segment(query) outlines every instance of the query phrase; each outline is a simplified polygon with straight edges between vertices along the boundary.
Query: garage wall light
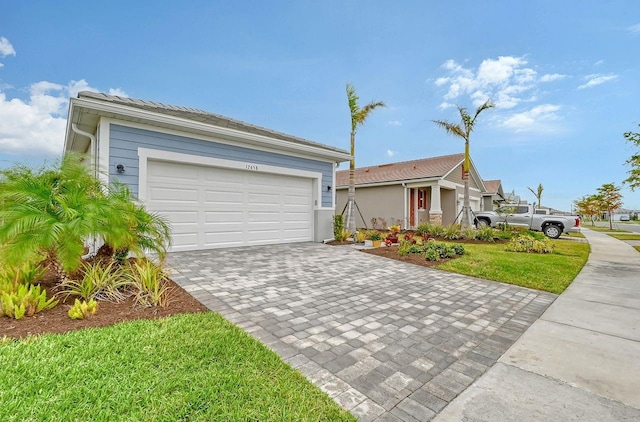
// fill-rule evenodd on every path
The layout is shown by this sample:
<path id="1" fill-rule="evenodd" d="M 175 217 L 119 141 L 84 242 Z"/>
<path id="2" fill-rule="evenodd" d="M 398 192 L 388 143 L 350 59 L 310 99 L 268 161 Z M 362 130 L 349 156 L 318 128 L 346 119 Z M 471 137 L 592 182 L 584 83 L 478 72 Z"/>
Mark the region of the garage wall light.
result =
<path id="1" fill-rule="evenodd" d="M 330 185 L 327 186 L 327 191 L 331 191 L 332 190 L 332 186 Z"/>
<path id="2" fill-rule="evenodd" d="M 125 172 L 125 168 L 124 164 L 117 164 L 116 167 L 117 172 L 119 173 L 123 173 Z"/>

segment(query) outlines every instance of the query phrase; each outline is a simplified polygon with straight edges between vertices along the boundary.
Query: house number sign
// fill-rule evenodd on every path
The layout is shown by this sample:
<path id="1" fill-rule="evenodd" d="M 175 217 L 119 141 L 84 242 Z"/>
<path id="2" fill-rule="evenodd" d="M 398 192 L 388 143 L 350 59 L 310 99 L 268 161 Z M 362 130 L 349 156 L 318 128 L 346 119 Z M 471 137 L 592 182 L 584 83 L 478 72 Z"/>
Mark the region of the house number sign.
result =
<path id="1" fill-rule="evenodd" d="M 258 169 L 258 165 L 252 164 L 246 164 L 246 169 L 248 170 L 257 171 Z"/>

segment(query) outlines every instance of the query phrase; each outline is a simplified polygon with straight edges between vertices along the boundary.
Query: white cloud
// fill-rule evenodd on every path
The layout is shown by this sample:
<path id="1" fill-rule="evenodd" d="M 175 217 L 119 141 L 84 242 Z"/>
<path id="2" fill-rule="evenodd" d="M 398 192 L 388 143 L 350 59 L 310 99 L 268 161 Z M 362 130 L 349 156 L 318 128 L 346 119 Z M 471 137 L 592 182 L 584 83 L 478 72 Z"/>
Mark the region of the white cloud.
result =
<path id="1" fill-rule="evenodd" d="M 603 64 L 604 62 L 604 60 L 599 60 L 593 64 L 595 65 L 593 66 L 599 66 Z"/>
<path id="2" fill-rule="evenodd" d="M 555 73 L 553 74 L 546 74 L 540 77 L 540 82 L 551 82 L 553 81 L 565 79 L 568 75 L 559 74 Z"/>
<path id="3" fill-rule="evenodd" d="M 127 93 L 125 91 L 120 88 L 116 88 L 114 89 L 112 88 L 108 90 L 108 94 L 110 95 L 122 97 L 129 97 Z"/>
<path id="4" fill-rule="evenodd" d="M 617 78 L 619 75 L 611 74 L 607 75 L 597 74 L 590 75 L 586 75 L 584 79 L 588 81 L 584 84 L 579 86 L 578 89 L 590 88 L 604 83 Z"/>
<path id="5" fill-rule="evenodd" d="M 401 122 L 397 120 L 395 120 L 387 122 L 387 125 L 392 126 L 402 126 L 402 122 Z"/>
<path id="6" fill-rule="evenodd" d="M 454 104 L 452 104 L 447 102 L 443 102 L 437 107 L 441 110 L 444 110 L 449 108 L 454 107 Z"/>
<path id="7" fill-rule="evenodd" d="M 71 81 L 66 86 L 46 81 L 34 82 L 29 88 L 29 99 L 8 98 L 4 92 L 0 92 L 0 152 L 14 156 L 19 160 L 27 158 L 46 158 L 61 154 L 63 147 L 69 98 L 77 96 L 80 90 L 97 91 L 83 79 L 78 81 Z M 109 91 L 123 93 L 121 89 Z"/>
<path id="8" fill-rule="evenodd" d="M 640 33 L 640 23 L 634 25 L 632 25 L 628 27 L 627 28 L 628 31 L 632 33 Z"/>
<path id="9" fill-rule="evenodd" d="M 7 38 L 3 37 L 0 37 L 0 55 L 2 55 L 2 57 L 7 57 L 5 56 L 11 55 L 15 56 L 16 52 L 14 48 Z"/>
<path id="10" fill-rule="evenodd" d="M 396 152 L 389 149 L 386 151 L 386 155 L 389 157 L 393 157 L 396 153 Z"/>
<path id="11" fill-rule="evenodd" d="M 546 131 L 548 128 L 550 123 L 559 119 L 560 117 L 557 112 L 559 111 L 561 107 L 557 105 L 547 104 L 543 104 L 524 112 L 515 114 L 505 120 L 502 124 L 502 126 L 515 130 L 515 132 L 534 131 Z"/>
<path id="12" fill-rule="evenodd" d="M 541 78 L 533 68 L 525 67 L 528 63 L 525 57 L 501 56 L 496 59 L 484 59 L 476 70 L 464 67 L 453 60 L 447 60 L 441 67 L 447 71 L 448 75 L 436 79 L 435 86 L 447 86 L 447 92 L 443 95 L 445 102 L 440 105 L 440 109 L 448 108 L 451 102 L 465 95 L 470 96 L 475 106 L 479 106 L 491 97 L 497 108 L 508 109 L 512 108 L 523 102 L 531 101 L 531 92 L 535 90 L 538 82 L 554 77 L 558 79 L 563 75 L 545 75 Z"/>

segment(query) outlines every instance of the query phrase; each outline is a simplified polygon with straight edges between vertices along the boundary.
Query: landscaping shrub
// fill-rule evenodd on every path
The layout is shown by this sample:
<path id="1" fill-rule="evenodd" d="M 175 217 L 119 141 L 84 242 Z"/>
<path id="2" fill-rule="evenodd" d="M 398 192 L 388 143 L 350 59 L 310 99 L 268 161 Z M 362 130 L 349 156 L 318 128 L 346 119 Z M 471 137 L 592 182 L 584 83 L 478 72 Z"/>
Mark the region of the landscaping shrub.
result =
<path id="1" fill-rule="evenodd" d="M 335 235 L 334 236 L 335 240 L 340 242 L 344 241 L 350 237 L 351 237 L 352 234 L 351 233 L 349 230 L 343 229 L 341 232 Z"/>
<path id="2" fill-rule="evenodd" d="M 512 238 L 507 247 L 507 250 L 515 252 L 536 253 L 546 254 L 547 253 L 553 253 L 554 249 L 554 246 L 550 239 L 544 237 L 540 239 L 536 239 L 532 236 L 528 235 L 519 235 L 513 238 Z"/>
<path id="3" fill-rule="evenodd" d="M 343 215 L 339 214 L 335 214 L 333 218 L 333 231 L 335 240 L 338 240 L 341 236 L 344 230 L 344 224 Z"/>
<path id="4" fill-rule="evenodd" d="M 97 312 L 98 304 L 93 298 L 88 301 L 83 301 L 76 299 L 73 307 L 69 309 L 68 314 L 71 319 L 83 319 L 96 313 Z"/>
<path id="5" fill-rule="evenodd" d="M 121 302 L 125 297 L 124 291 L 128 285 L 124 270 L 114 262 L 96 261 L 98 262 L 84 264 L 80 276 L 77 280 L 70 279 L 64 281 L 61 285 L 61 294 L 77 296 L 87 301 L 93 299 L 105 301 Z"/>
<path id="6" fill-rule="evenodd" d="M 55 298 L 46 299 L 47 292 L 38 285 L 19 285 L 15 291 L 2 293 L 0 303 L 0 313 L 5 315 L 11 318 L 20 319 L 25 316 L 30 317 L 39 311 L 50 309 L 56 306 L 58 302 Z"/>
<path id="7" fill-rule="evenodd" d="M 145 306 L 159 306 L 163 307 L 167 306 L 170 293 L 168 281 L 168 276 L 161 265 L 156 265 L 151 261 L 146 259 L 142 259 L 131 265 L 127 275 L 130 285 L 134 291 L 134 295 L 138 303 Z"/>
<path id="8" fill-rule="evenodd" d="M 457 240 L 462 238 L 462 235 L 460 225 L 456 224 L 450 224 L 452 225 L 445 226 L 443 229 L 442 237 L 445 239 L 450 240 Z"/>
<path id="9" fill-rule="evenodd" d="M 462 229 L 460 233 L 461 233 L 461 238 L 464 239 L 470 240 L 474 240 L 477 238 L 478 232 L 475 228 L 471 227 L 470 228 Z"/>
<path id="10" fill-rule="evenodd" d="M 398 254 L 402 256 L 413 254 L 418 254 L 422 252 L 422 245 L 417 244 L 412 241 L 402 239 L 404 240 L 400 240 L 398 248 Z"/>
<path id="11" fill-rule="evenodd" d="M 61 276 L 73 272 L 80 266 L 85 244 L 90 238 L 101 238 L 115 250 L 131 251 L 142 257 L 147 249 L 164 256 L 170 241 L 170 233 L 168 225 L 164 219 L 145 210 L 143 206 L 134 201 L 128 188 L 119 183 L 108 187 L 103 185 L 88 169 L 80 156 L 66 155 L 52 168 L 43 167 L 35 170 L 19 165 L 0 171 L 0 220 L 4 222 L 0 227 L 0 261 L 10 265 L 19 265 L 23 262 L 46 259 Z"/>
<path id="12" fill-rule="evenodd" d="M 484 226 L 486 227 L 482 227 L 476 231 L 476 238 L 479 240 L 486 242 L 493 242 L 495 241 L 495 237 L 499 237 L 498 232 L 494 229 L 488 226 Z"/>

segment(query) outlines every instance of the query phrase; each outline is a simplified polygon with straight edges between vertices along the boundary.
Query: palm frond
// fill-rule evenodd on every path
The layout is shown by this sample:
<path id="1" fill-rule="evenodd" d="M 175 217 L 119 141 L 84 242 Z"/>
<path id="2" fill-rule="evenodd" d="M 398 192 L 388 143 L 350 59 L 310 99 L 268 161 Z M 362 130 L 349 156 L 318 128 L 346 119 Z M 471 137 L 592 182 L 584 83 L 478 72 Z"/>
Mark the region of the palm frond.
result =
<path id="1" fill-rule="evenodd" d="M 455 124 L 447 121 L 439 120 L 435 120 L 432 122 L 443 128 L 448 133 L 452 135 L 457 136 L 461 138 L 466 141 L 466 134 L 464 130 L 460 124 Z"/>

